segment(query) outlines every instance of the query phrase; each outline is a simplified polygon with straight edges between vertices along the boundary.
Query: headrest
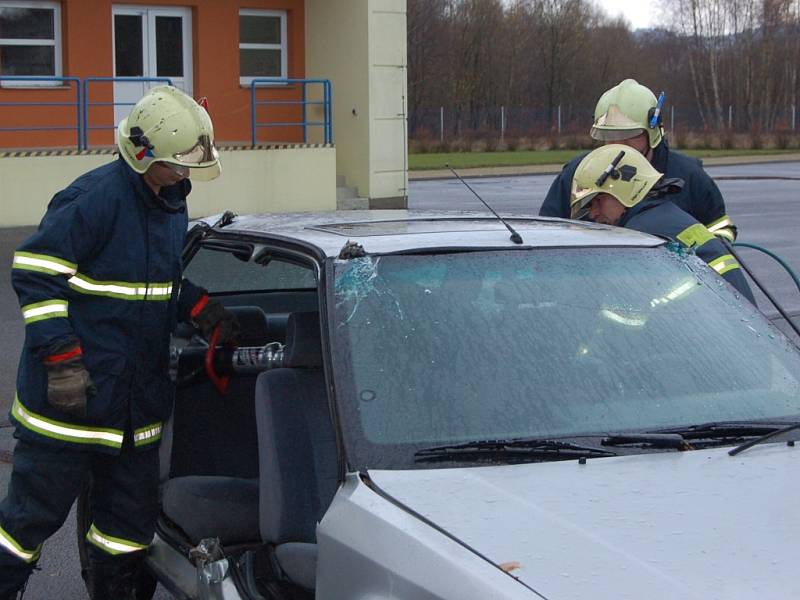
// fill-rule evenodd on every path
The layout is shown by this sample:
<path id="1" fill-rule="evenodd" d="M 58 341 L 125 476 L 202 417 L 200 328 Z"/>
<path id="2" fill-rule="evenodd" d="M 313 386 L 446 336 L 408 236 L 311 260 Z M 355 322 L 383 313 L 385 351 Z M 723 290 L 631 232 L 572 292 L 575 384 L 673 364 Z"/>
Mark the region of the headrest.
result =
<path id="1" fill-rule="evenodd" d="M 238 321 L 240 333 L 238 342 L 240 346 L 251 346 L 262 345 L 267 342 L 276 340 L 269 339 L 269 334 L 267 317 L 261 308 L 257 306 L 229 306 L 228 308 L 236 317 Z"/>
<path id="2" fill-rule="evenodd" d="M 284 350 L 284 366 L 290 368 L 313 368 L 322 366 L 322 355 L 320 329 L 319 312 L 296 312 L 289 315 L 287 324 L 286 343 Z"/>

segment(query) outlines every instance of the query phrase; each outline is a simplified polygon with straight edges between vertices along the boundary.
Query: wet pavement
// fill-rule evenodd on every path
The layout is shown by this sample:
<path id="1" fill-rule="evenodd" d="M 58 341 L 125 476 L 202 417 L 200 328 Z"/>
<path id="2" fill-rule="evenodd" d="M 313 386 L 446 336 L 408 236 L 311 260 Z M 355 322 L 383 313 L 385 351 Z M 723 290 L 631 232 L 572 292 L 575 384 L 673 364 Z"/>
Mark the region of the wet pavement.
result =
<path id="1" fill-rule="evenodd" d="M 774 162 L 766 164 L 709 167 L 708 171 L 716 180 L 726 199 L 729 214 L 740 227 L 739 240 L 763 245 L 780 255 L 800 274 L 800 215 L 800 162 Z M 10 474 L 9 458 L 13 447 L 12 428 L 2 426 L 14 395 L 14 380 L 19 352 L 23 339 L 23 326 L 16 298 L 10 285 L 10 272 L 6 267 L 0 275 L 0 326 L 4 332 L 3 351 L 0 355 L 0 496 L 4 495 Z M 86 598 L 78 567 L 74 517 L 71 513 L 64 527 L 45 544 L 39 569 L 32 578 L 25 598 L 33 600 Z M 553 178 L 552 174 L 518 176 L 473 178 L 468 181 L 498 212 L 536 214 Z M 462 184 L 454 180 L 416 181 L 410 183 L 409 207 L 415 209 L 458 210 L 483 210 L 482 205 Z M 741 254 L 792 314 L 800 314 L 800 296 L 790 278 L 767 257 L 745 249 Z M 32 228 L 0 229 L 0 264 L 9 265 L 16 246 L 32 232 Z M 155 599 L 165 600 L 171 597 L 160 587 Z M 761 296 L 758 303 L 764 308 L 769 303 Z M 768 314 L 776 311 L 767 309 Z"/>

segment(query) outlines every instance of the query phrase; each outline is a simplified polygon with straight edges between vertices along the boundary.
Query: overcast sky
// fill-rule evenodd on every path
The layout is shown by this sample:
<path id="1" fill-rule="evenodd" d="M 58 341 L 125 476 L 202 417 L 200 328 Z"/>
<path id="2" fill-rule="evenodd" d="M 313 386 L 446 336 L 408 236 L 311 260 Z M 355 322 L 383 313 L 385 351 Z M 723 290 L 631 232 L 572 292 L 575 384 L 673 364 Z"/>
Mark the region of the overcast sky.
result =
<path id="1" fill-rule="evenodd" d="M 611 16 L 621 15 L 627 19 L 634 29 L 651 27 L 657 25 L 659 20 L 659 14 L 655 0 L 593 0 Z"/>

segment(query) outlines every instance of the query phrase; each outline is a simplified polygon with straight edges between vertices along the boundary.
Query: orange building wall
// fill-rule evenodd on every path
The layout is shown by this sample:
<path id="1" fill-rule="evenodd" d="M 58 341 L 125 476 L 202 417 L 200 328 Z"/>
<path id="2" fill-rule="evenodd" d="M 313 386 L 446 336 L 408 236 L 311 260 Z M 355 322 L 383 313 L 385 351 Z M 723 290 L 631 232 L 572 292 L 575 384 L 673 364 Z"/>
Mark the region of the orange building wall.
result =
<path id="1" fill-rule="evenodd" d="M 305 77 L 304 0 L 170 0 L 166 2 L 133 0 L 117 3 L 106 0 L 63 0 L 61 4 L 62 58 L 64 77 L 113 76 L 112 5 L 187 6 L 192 8 L 193 75 L 193 93 L 195 97 L 207 96 L 218 143 L 249 143 L 251 138 L 251 104 L 249 87 L 242 88 L 239 82 L 239 9 L 287 10 L 287 73 L 289 78 Z M 0 105 L 0 127 L 29 127 L 76 126 L 76 108 L 72 106 L 25 107 Z M 77 146 L 77 132 L 73 131 L 0 132 L 0 148 L 73 147 Z M 0 102 L 48 102 L 75 103 L 75 85 L 53 89 L 20 89 L 0 88 Z M 259 122 L 296 122 L 301 120 L 301 110 L 295 106 L 270 107 L 260 106 Z M 258 141 L 302 142 L 302 130 L 298 127 L 259 129 Z M 299 85 L 259 89 L 258 100 L 300 100 L 302 92 Z M 90 83 L 90 102 L 113 102 L 112 83 Z M 112 125 L 113 107 L 90 107 L 89 125 Z M 90 146 L 114 144 L 111 131 L 92 131 L 90 135 Z"/>

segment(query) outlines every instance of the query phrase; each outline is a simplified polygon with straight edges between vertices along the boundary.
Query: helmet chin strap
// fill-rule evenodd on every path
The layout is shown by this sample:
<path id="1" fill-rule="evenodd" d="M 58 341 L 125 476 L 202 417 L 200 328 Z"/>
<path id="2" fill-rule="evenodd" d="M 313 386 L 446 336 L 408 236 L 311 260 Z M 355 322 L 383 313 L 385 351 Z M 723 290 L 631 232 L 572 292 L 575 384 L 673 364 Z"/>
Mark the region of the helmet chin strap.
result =
<path id="1" fill-rule="evenodd" d="M 156 202 L 158 207 L 164 211 L 170 214 L 175 214 L 185 212 L 186 208 L 186 205 L 184 201 L 179 201 L 175 203 L 171 203 L 160 195 L 156 195 Z"/>
<path id="2" fill-rule="evenodd" d="M 170 202 L 169 200 L 162 196 L 160 192 L 163 187 L 159 186 L 157 192 L 146 178 L 147 173 L 141 176 L 143 177 L 146 186 L 152 190 L 155 205 L 160 209 L 169 214 L 175 214 L 185 212 L 186 208 L 186 204 L 185 200 L 179 200 L 175 202 Z M 185 179 L 172 185 L 184 185 Z"/>

